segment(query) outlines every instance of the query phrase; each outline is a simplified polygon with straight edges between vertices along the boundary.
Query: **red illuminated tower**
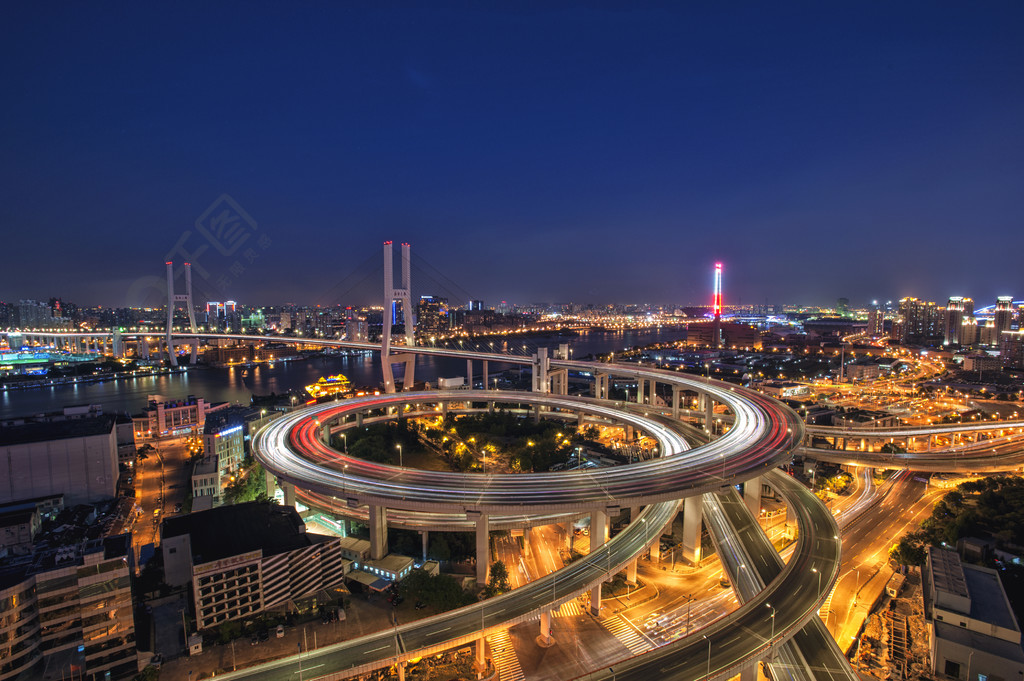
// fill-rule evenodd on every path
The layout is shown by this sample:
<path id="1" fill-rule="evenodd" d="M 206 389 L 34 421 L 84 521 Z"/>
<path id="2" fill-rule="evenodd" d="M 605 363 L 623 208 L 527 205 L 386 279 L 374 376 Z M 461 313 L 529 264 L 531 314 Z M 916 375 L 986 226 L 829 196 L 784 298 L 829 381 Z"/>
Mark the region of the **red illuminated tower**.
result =
<path id="1" fill-rule="evenodd" d="M 713 330 L 713 347 L 718 350 L 721 346 L 721 323 L 722 301 L 722 263 L 715 263 L 714 273 L 713 296 L 714 327 Z"/>

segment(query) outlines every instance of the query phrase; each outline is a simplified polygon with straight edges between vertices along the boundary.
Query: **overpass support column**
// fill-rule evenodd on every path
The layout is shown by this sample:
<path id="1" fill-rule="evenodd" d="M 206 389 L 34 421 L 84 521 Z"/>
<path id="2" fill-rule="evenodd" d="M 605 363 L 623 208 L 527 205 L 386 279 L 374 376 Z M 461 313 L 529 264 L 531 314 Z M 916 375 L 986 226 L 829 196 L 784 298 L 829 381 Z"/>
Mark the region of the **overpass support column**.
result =
<path id="1" fill-rule="evenodd" d="M 540 621 L 540 633 L 537 642 L 544 646 L 550 646 L 555 642 L 551 634 L 551 611 L 547 610 L 541 612 Z"/>
<path id="2" fill-rule="evenodd" d="M 405 681 L 405 672 L 406 662 L 399 662 L 397 665 L 398 681 Z"/>
<path id="3" fill-rule="evenodd" d="M 565 535 L 567 548 L 571 551 L 574 546 L 574 529 L 573 522 L 568 522 L 558 524 L 558 526 Z"/>
<path id="4" fill-rule="evenodd" d="M 467 368 L 466 381 L 468 389 L 473 389 L 473 378 L 472 359 L 467 359 Z"/>
<path id="5" fill-rule="evenodd" d="M 478 674 L 477 678 L 481 678 L 487 667 L 486 663 L 485 646 L 485 638 L 482 636 L 476 640 L 475 657 L 475 663 L 474 665 Z"/>
<path id="6" fill-rule="evenodd" d="M 756 663 L 753 667 L 744 668 L 740 674 L 740 681 L 757 681 L 758 677 L 758 667 Z"/>
<path id="7" fill-rule="evenodd" d="M 607 541 L 608 535 L 608 514 L 603 510 L 595 510 L 591 512 L 590 533 L 590 553 L 593 555 Z M 601 583 L 597 583 L 591 590 L 590 603 L 590 612 L 596 616 L 600 615 L 601 601 Z M 607 581 L 610 581 L 611 577 L 609 573 Z"/>
<path id="8" fill-rule="evenodd" d="M 532 552 L 531 545 L 531 538 L 532 533 L 530 527 L 525 527 L 523 531 L 523 552 L 525 557 L 530 557 Z"/>
<path id="9" fill-rule="evenodd" d="M 537 350 L 533 357 L 532 366 L 532 392 L 547 392 L 549 384 L 548 381 L 548 373 L 550 366 L 550 361 L 548 357 L 548 349 L 543 347 Z"/>
<path id="10" fill-rule="evenodd" d="M 483 359 L 482 364 L 482 387 L 484 390 L 488 389 L 488 382 L 489 378 L 488 371 L 488 361 Z"/>
<path id="11" fill-rule="evenodd" d="M 421 530 L 422 556 L 422 561 L 426 562 L 427 558 L 429 541 L 429 530 Z"/>
<path id="12" fill-rule="evenodd" d="M 672 389 L 672 401 L 671 406 L 672 412 L 672 418 L 678 419 L 680 415 L 680 402 L 681 388 L 673 384 Z"/>
<path id="13" fill-rule="evenodd" d="M 744 488 L 743 495 L 745 504 L 750 511 L 756 518 L 760 512 L 762 485 L 762 478 L 759 476 L 748 480 L 743 483 Z"/>
<path id="14" fill-rule="evenodd" d="M 786 508 L 786 515 L 785 522 L 786 536 L 790 539 L 794 539 L 796 535 L 798 519 L 798 515 L 795 508 L 791 503 L 787 503 Z"/>
<path id="15" fill-rule="evenodd" d="M 284 505 L 295 507 L 295 486 L 291 483 L 282 481 L 280 484 L 284 497 Z"/>
<path id="16" fill-rule="evenodd" d="M 637 404 L 644 404 L 645 401 L 644 396 L 646 389 L 646 381 L 642 378 L 638 378 L 637 389 L 637 398 L 636 400 Z"/>
<path id="17" fill-rule="evenodd" d="M 387 552 L 387 540 L 386 507 L 375 505 L 368 505 L 369 517 L 369 530 L 371 546 L 371 558 L 375 560 L 381 559 Z"/>
<path id="18" fill-rule="evenodd" d="M 683 515 L 683 559 L 693 564 L 698 564 L 701 558 L 702 510 L 701 496 L 687 497 L 684 502 Z M 660 545 L 660 536 L 656 541 Z"/>
<path id="19" fill-rule="evenodd" d="M 481 513 L 477 519 L 475 525 L 476 547 L 476 575 L 478 587 L 486 584 L 489 566 L 489 524 L 487 515 Z"/>
<path id="20" fill-rule="evenodd" d="M 578 412 L 577 417 L 577 430 L 583 430 L 585 418 L 583 412 Z"/>
<path id="21" fill-rule="evenodd" d="M 361 412 L 357 412 L 356 415 L 356 427 L 362 427 L 363 423 L 363 413 Z"/>
<path id="22" fill-rule="evenodd" d="M 274 475 L 264 468 L 265 484 L 265 488 L 266 496 L 273 500 L 275 494 L 276 479 Z"/>
<path id="23" fill-rule="evenodd" d="M 626 571 L 626 581 L 631 584 L 636 585 L 637 583 L 637 575 L 638 559 L 634 558 L 627 566 Z"/>
<path id="24" fill-rule="evenodd" d="M 706 395 L 704 397 L 704 409 L 705 413 L 704 418 L 704 426 L 705 432 L 709 434 L 713 432 L 714 401 L 710 396 Z"/>

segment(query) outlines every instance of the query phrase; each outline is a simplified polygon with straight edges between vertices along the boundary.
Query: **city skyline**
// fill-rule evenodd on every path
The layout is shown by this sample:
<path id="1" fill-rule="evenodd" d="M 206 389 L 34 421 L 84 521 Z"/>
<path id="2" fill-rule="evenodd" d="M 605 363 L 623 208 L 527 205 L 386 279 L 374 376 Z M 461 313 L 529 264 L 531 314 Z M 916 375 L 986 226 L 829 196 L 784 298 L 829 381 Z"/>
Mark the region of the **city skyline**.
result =
<path id="1" fill-rule="evenodd" d="M 184 5 L 169 15 L 152 8 L 15 8 L 5 30 L 3 86 L 11 102 L 0 115 L 10 133 L 1 165 L 2 299 L 64 297 L 85 305 L 128 306 L 166 257 L 181 261 L 201 248 L 208 298 L 332 304 L 331 292 L 387 239 L 406 241 L 475 300 L 676 303 L 710 302 L 710 263 L 725 262 L 725 302 L 827 304 L 846 296 L 855 305 L 910 296 L 942 302 L 957 294 L 988 302 L 1007 294 L 1021 297 L 1016 256 L 1019 237 L 1024 48 L 1017 39 L 1024 9 L 1009 2 L 969 8 L 943 5 L 685 8 L 649 4 L 629 11 L 501 5 L 481 10 L 313 6 L 286 15 L 269 7 Z M 226 198 L 252 222 L 251 240 L 242 248 L 201 236 Z"/>

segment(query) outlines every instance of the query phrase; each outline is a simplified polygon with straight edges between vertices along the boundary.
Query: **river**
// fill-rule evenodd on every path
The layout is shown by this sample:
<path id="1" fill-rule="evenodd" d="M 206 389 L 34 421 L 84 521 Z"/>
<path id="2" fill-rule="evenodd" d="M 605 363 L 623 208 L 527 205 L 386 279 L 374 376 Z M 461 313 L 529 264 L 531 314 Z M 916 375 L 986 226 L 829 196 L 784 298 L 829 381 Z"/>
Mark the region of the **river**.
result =
<path id="1" fill-rule="evenodd" d="M 378 353 L 353 356 L 328 356 L 301 361 L 279 362 L 272 366 L 260 365 L 250 368 L 221 368 L 199 367 L 180 374 L 112 380 L 99 383 L 86 383 L 43 387 L 12 391 L 0 391 L 0 419 L 11 418 L 61 410 L 65 406 L 91 404 L 102 405 L 104 413 L 137 412 L 145 406 L 149 395 L 159 395 L 172 399 L 193 395 L 214 402 L 226 401 L 248 404 L 252 394 L 284 393 L 314 383 L 319 377 L 341 373 L 348 377 L 354 386 L 375 386 L 381 384 L 382 376 Z M 507 350 L 510 343 L 522 353 L 522 346 L 555 348 L 561 343 L 569 343 L 574 358 L 620 350 L 624 348 L 685 338 L 685 331 L 676 327 L 640 330 L 583 332 L 578 336 L 538 336 L 494 342 L 493 351 Z M 428 357 L 419 357 L 416 366 L 416 380 L 435 382 L 438 377 L 465 376 L 466 360 Z M 488 341 L 472 341 L 467 343 L 489 350 Z M 493 374 L 505 367 L 491 363 L 488 370 Z M 479 363 L 474 363 L 474 373 L 479 377 L 481 369 Z"/>

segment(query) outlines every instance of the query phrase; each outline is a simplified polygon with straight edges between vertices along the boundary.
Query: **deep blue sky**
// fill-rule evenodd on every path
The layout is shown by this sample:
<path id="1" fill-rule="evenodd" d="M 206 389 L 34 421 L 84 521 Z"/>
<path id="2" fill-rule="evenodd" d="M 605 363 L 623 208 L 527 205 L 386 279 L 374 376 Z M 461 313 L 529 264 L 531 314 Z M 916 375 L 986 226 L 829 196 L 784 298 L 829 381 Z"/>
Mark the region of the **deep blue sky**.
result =
<path id="1" fill-rule="evenodd" d="M 860 304 L 873 297 L 972 295 L 983 305 L 1000 293 L 1024 297 L 1024 2 L 629 3 L 629 11 L 592 3 L 454 3 L 397 5 L 377 3 L 26 3 L 6 5 L 0 23 L 0 300 L 56 295 L 85 304 L 138 302 L 149 276 L 162 277 L 164 257 L 189 229 L 188 249 L 205 243 L 194 222 L 219 195 L 228 194 L 258 223 L 258 235 L 229 256 L 209 249 L 196 260 L 208 273 L 200 294 L 249 302 L 339 302 L 330 291 L 390 239 L 412 242 L 414 251 L 474 297 L 495 301 L 708 302 L 712 262 L 725 261 L 726 301 L 828 303 L 843 295 Z M 224 281 L 235 260 L 244 267 Z M 414 293 L 436 293 L 414 282 Z"/>

